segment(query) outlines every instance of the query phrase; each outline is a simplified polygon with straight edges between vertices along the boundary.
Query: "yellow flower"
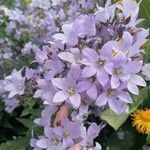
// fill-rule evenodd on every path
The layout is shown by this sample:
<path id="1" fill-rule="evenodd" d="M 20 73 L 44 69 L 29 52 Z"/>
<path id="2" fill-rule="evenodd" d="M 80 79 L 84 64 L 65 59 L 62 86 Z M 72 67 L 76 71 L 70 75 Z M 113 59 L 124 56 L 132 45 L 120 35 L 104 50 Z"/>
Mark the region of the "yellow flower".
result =
<path id="1" fill-rule="evenodd" d="M 137 110 L 132 116 L 133 123 L 133 127 L 135 127 L 139 133 L 148 134 L 150 134 L 150 109 L 147 109 L 143 110 Z"/>

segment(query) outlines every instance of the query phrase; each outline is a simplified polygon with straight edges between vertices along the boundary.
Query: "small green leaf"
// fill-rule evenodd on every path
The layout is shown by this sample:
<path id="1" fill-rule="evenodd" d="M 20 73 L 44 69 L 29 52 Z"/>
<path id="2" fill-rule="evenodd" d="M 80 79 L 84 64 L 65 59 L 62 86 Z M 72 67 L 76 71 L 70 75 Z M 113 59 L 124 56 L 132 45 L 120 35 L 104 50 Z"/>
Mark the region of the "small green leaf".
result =
<path id="1" fill-rule="evenodd" d="M 18 118 L 17 120 L 21 123 L 28 128 L 32 128 L 34 125 L 34 123 L 32 119 Z"/>
<path id="2" fill-rule="evenodd" d="M 121 125 L 125 122 L 129 115 L 130 114 L 126 114 L 119 116 L 114 112 L 110 109 L 106 109 L 108 110 L 103 111 L 100 117 L 101 117 L 101 119 L 105 121 L 116 130 L 118 130 Z"/>

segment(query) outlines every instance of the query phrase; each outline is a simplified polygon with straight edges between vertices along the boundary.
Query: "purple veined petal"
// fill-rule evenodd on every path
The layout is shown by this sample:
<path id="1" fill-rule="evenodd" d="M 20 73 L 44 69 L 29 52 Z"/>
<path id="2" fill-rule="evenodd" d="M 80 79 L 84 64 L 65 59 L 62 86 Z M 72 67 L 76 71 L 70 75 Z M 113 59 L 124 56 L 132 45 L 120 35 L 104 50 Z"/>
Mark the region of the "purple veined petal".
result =
<path id="1" fill-rule="evenodd" d="M 138 85 L 133 84 L 135 83 L 129 82 L 127 86 L 128 89 L 132 94 L 139 95 L 139 90 L 137 86 Z"/>
<path id="2" fill-rule="evenodd" d="M 53 99 L 53 102 L 57 103 L 65 101 L 68 97 L 68 94 L 62 91 L 58 91 L 55 95 Z"/>
<path id="3" fill-rule="evenodd" d="M 97 99 L 96 101 L 96 105 L 98 105 L 100 107 L 106 105 L 108 101 L 107 95 L 104 91 L 104 93 L 100 94 Z"/>
<path id="4" fill-rule="evenodd" d="M 62 90 L 64 87 L 65 80 L 60 78 L 55 78 L 51 79 L 53 85 L 57 88 Z"/>
<path id="5" fill-rule="evenodd" d="M 63 44 L 67 42 L 67 38 L 65 34 L 59 33 L 58 34 L 54 34 L 53 37 L 53 38 L 57 40 L 61 40 Z"/>
<path id="6" fill-rule="evenodd" d="M 91 85 L 91 82 L 87 81 L 81 81 L 77 83 L 76 86 L 78 92 L 83 92 L 87 90 Z"/>
<path id="7" fill-rule="evenodd" d="M 118 96 L 118 98 L 124 102 L 128 103 L 132 103 L 132 99 L 128 92 L 122 91 L 121 91 Z"/>
<path id="8" fill-rule="evenodd" d="M 96 28 L 95 24 L 96 24 L 95 16 L 93 15 L 89 16 L 85 19 L 84 25 L 85 27 L 85 32 L 87 35 L 88 36 L 95 36 L 96 32 Z"/>
<path id="9" fill-rule="evenodd" d="M 125 31 L 123 34 L 122 39 L 122 45 L 124 48 L 125 49 L 126 49 L 131 46 L 133 42 L 133 38 L 129 32 Z"/>
<path id="10" fill-rule="evenodd" d="M 62 60 L 67 61 L 71 63 L 74 61 L 74 55 L 72 53 L 68 52 L 62 52 L 58 54 L 58 57 Z"/>
<path id="11" fill-rule="evenodd" d="M 94 67 L 90 66 L 85 67 L 82 71 L 81 76 L 84 78 L 92 77 L 94 74 L 95 76 L 95 74 L 97 71 Z"/>
<path id="12" fill-rule="evenodd" d="M 108 102 L 109 107 L 116 113 L 120 115 L 125 112 L 126 107 L 127 107 L 126 103 L 123 102 L 117 99 L 110 99 Z"/>
<path id="13" fill-rule="evenodd" d="M 131 77 L 130 82 L 131 82 L 139 86 L 141 86 L 145 87 L 146 86 L 146 82 L 145 81 L 142 77 L 138 75 L 135 75 Z"/>
<path id="14" fill-rule="evenodd" d="M 62 120 L 62 124 L 65 129 L 69 130 L 71 126 L 71 121 L 66 117 L 65 116 Z"/>
<path id="15" fill-rule="evenodd" d="M 67 75 L 67 79 L 70 83 L 75 84 L 80 77 L 81 75 L 81 71 L 80 67 L 76 66 L 75 68 L 75 66 L 71 68 Z"/>
<path id="16" fill-rule="evenodd" d="M 97 73 L 97 78 L 100 83 L 101 84 L 103 85 L 101 86 L 105 86 L 107 83 L 109 78 L 108 73 L 104 70 L 106 69 L 100 69 Z"/>
<path id="17" fill-rule="evenodd" d="M 63 141 L 63 149 L 67 149 L 67 148 L 72 146 L 74 143 L 72 139 L 68 137 L 69 138 L 64 138 Z"/>
<path id="18" fill-rule="evenodd" d="M 49 138 L 50 138 L 54 135 L 53 130 L 53 129 L 49 127 L 45 127 L 44 130 L 44 135 Z"/>
<path id="19" fill-rule="evenodd" d="M 41 138 L 43 139 L 38 140 L 36 143 L 37 146 L 44 149 L 48 148 L 49 142 L 49 140 L 45 138 Z"/>
<path id="20" fill-rule="evenodd" d="M 92 49 L 88 48 L 85 48 L 81 51 L 83 51 L 83 55 L 88 59 L 93 62 L 96 62 L 98 58 L 98 54 L 96 53 L 97 52 Z"/>
<path id="21" fill-rule="evenodd" d="M 95 85 L 92 85 L 86 92 L 87 94 L 91 99 L 96 100 L 97 96 L 98 92 L 97 94 L 97 89 Z"/>
<path id="22" fill-rule="evenodd" d="M 109 73 L 108 74 L 112 75 L 113 73 L 114 68 L 114 64 L 112 63 L 108 63 L 104 66 L 105 70 Z"/>
<path id="23" fill-rule="evenodd" d="M 114 61 L 115 65 L 121 66 L 125 64 L 126 62 L 127 64 L 127 58 L 125 53 L 121 51 L 118 51 L 113 61 Z"/>
<path id="24" fill-rule="evenodd" d="M 57 74 L 53 71 L 55 70 L 51 70 L 45 73 L 45 80 L 48 81 L 50 81 L 53 77 L 54 79 L 54 75 Z"/>
<path id="25" fill-rule="evenodd" d="M 64 130 L 62 127 L 55 127 L 53 130 L 55 134 L 61 137 L 63 136 Z"/>
<path id="26" fill-rule="evenodd" d="M 128 63 L 127 63 L 124 68 L 124 73 L 128 74 L 133 73 L 137 73 L 141 70 L 142 64 L 141 62 L 136 61 L 132 61 Z"/>
<path id="27" fill-rule="evenodd" d="M 71 96 L 70 95 L 69 99 L 72 105 L 78 108 L 79 108 L 79 107 L 81 103 L 81 96 L 79 94 L 75 94 Z"/>
<path id="28" fill-rule="evenodd" d="M 120 82 L 118 77 L 114 76 L 112 76 L 111 79 L 111 85 L 112 89 L 115 89 L 119 87 L 120 86 Z"/>

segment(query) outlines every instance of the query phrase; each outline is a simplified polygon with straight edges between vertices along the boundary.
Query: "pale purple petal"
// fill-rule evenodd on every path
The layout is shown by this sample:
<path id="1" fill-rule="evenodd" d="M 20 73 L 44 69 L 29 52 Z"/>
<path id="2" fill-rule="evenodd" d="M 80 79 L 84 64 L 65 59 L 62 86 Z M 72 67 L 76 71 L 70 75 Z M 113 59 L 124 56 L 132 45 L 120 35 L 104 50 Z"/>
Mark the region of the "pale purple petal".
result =
<path id="1" fill-rule="evenodd" d="M 130 82 L 131 82 L 139 86 L 144 86 L 142 87 L 146 86 L 146 82 L 145 81 L 142 77 L 138 75 L 133 75 L 135 76 L 132 76 L 131 80 L 130 78 Z"/>
<path id="2" fill-rule="evenodd" d="M 53 102 L 57 103 L 65 101 L 68 97 L 68 94 L 62 91 L 58 91 L 55 95 L 53 99 Z"/>
<path id="3" fill-rule="evenodd" d="M 139 90 L 137 86 L 138 85 L 134 85 L 136 84 L 129 82 L 131 83 L 128 83 L 127 87 L 128 89 L 132 94 L 139 95 Z"/>
<path id="4" fill-rule="evenodd" d="M 106 105 L 108 100 L 106 93 L 103 93 L 99 95 L 96 101 L 96 105 L 100 106 L 98 107 Z"/>
<path id="5" fill-rule="evenodd" d="M 44 149 L 47 148 L 48 148 L 49 140 L 45 138 L 38 140 L 36 143 L 37 146 Z"/>
<path id="6" fill-rule="evenodd" d="M 53 85 L 57 88 L 59 89 L 63 89 L 64 87 L 65 80 L 64 80 L 60 78 L 54 78 L 51 80 Z"/>
<path id="7" fill-rule="evenodd" d="M 85 48 L 81 51 L 83 51 L 83 55 L 88 59 L 91 61 L 95 62 L 97 60 L 98 56 L 98 54 L 96 53 L 97 52 L 89 48 Z"/>
<path id="8" fill-rule="evenodd" d="M 127 103 L 132 103 L 132 99 L 128 92 L 121 91 L 118 96 L 119 99 Z"/>
<path id="9" fill-rule="evenodd" d="M 111 87 L 114 89 L 118 88 L 120 86 L 120 82 L 118 77 L 114 76 L 112 76 L 111 79 Z"/>
<path id="10" fill-rule="evenodd" d="M 97 90 L 97 89 L 95 85 L 91 86 L 87 91 L 88 92 L 86 92 L 89 97 L 94 100 L 97 98 L 97 93 L 98 95 Z"/>
<path id="11" fill-rule="evenodd" d="M 137 73 L 141 70 L 142 64 L 141 62 L 134 61 L 130 61 L 132 62 L 127 63 L 124 68 L 125 73 L 129 74 L 132 73 Z"/>
<path id="12" fill-rule="evenodd" d="M 58 57 L 63 60 L 67 61 L 71 63 L 74 61 L 74 55 L 72 53 L 68 52 L 62 52 L 58 54 Z"/>
<path id="13" fill-rule="evenodd" d="M 74 106 L 78 108 L 79 108 L 81 101 L 81 96 L 79 94 L 75 94 L 69 97 L 70 101 L 73 105 Z"/>
<path id="14" fill-rule="evenodd" d="M 95 76 L 95 74 L 97 71 L 94 67 L 90 66 L 85 67 L 82 71 L 81 77 L 82 76 L 84 78 L 92 77 L 94 74 Z"/>
<path id="15" fill-rule="evenodd" d="M 102 69 L 98 71 L 97 74 L 97 78 L 100 83 L 101 84 L 103 85 L 101 86 L 105 86 L 107 84 L 109 77 L 107 72 L 103 69 Z"/>
<path id="16" fill-rule="evenodd" d="M 87 90 L 91 85 L 91 82 L 87 81 L 81 81 L 77 83 L 76 87 L 78 92 L 82 92 Z"/>
<path id="17" fill-rule="evenodd" d="M 125 110 L 127 106 L 126 103 L 123 102 L 117 99 L 110 99 L 108 102 L 109 106 L 114 112 L 118 114 L 122 114 Z"/>

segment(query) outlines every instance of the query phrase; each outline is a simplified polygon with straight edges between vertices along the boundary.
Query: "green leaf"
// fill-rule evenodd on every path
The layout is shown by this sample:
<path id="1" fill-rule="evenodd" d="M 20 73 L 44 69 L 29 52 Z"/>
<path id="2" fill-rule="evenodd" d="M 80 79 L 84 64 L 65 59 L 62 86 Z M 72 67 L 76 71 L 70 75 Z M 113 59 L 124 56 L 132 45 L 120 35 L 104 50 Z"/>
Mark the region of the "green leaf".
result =
<path id="1" fill-rule="evenodd" d="M 18 118 L 17 120 L 21 123 L 26 127 L 28 128 L 32 128 L 34 125 L 34 123 L 32 119 Z"/>
<path id="2" fill-rule="evenodd" d="M 139 95 L 138 96 L 134 96 L 133 99 L 133 104 L 130 105 L 130 110 L 129 108 L 130 113 L 134 112 L 140 105 L 144 107 L 147 106 L 145 107 L 149 107 L 150 105 L 150 99 L 149 101 L 150 93 L 150 88 L 148 87 L 146 87 L 141 90 L 140 91 Z"/>
<path id="3" fill-rule="evenodd" d="M 139 17 L 141 18 L 145 18 L 145 22 L 144 20 L 143 25 L 145 27 L 150 27 L 150 6 L 149 8 L 150 4 L 150 0 L 142 0 L 141 4 L 140 5 Z"/>
<path id="4" fill-rule="evenodd" d="M 118 130 L 121 125 L 125 122 L 129 115 L 130 114 L 126 114 L 119 116 L 114 112 L 110 109 L 106 109 L 108 110 L 103 111 L 100 117 L 101 117 L 101 119 L 105 121 L 116 130 Z"/>
<path id="5" fill-rule="evenodd" d="M 6 143 L 2 143 L 0 146 L 0 150 L 9 150 L 7 149 L 12 150 L 25 150 L 28 146 L 29 139 L 28 139 L 25 137 L 20 137 L 22 138 L 18 138 L 14 140 L 8 141 Z"/>

